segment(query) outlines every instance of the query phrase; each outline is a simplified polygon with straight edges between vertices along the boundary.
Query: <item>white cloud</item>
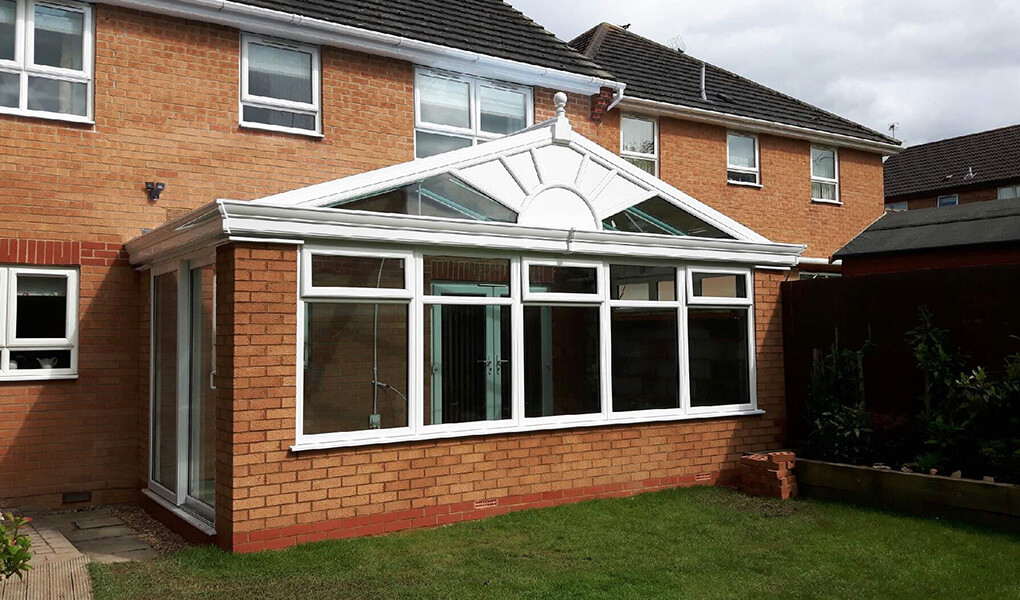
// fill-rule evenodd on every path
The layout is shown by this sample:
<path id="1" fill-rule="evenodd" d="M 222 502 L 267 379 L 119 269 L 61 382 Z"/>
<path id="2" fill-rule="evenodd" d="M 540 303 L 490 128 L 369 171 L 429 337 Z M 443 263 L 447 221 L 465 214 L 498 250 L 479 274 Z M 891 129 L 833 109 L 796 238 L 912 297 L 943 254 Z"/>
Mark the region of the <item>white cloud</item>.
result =
<path id="1" fill-rule="evenodd" d="M 896 134 L 909 145 L 1019 123 L 1020 73 L 1020 2 L 1013 0 L 843 0 L 826 3 L 808 0 L 695 0 L 581 1 L 552 3 L 545 0 L 510 0 L 518 9 L 566 40 L 602 21 L 630 24 L 633 32 L 663 43 L 681 33 L 690 54 L 882 132 L 893 122 L 900 123 Z"/>

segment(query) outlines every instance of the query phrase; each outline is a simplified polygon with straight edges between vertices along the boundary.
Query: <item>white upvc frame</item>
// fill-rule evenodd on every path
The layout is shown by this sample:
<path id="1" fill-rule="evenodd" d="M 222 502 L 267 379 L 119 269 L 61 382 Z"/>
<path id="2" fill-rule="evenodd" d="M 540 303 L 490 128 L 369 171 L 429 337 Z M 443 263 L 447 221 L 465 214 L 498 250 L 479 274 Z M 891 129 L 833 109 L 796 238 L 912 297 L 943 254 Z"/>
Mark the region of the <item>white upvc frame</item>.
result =
<path id="1" fill-rule="evenodd" d="M 753 284 L 750 269 L 740 268 L 732 268 L 712 266 L 702 266 L 697 264 L 689 266 L 686 284 L 686 289 L 689 305 L 708 305 L 719 306 L 723 305 L 734 306 L 745 306 L 753 304 Z M 695 296 L 693 282 L 696 274 L 721 275 L 731 275 L 744 278 L 746 297 Z"/>
<path id="2" fill-rule="evenodd" d="M 0 381 L 27 381 L 72 379 L 77 378 L 78 345 L 79 276 L 78 269 L 10 266 L 0 268 Z M 24 275 L 64 278 L 66 282 L 66 311 L 64 315 L 66 336 L 62 338 L 16 338 L 17 302 L 17 278 Z M 67 367 L 47 369 L 10 369 L 10 356 L 12 350 L 28 352 L 43 351 L 69 351 L 70 363 Z"/>
<path id="3" fill-rule="evenodd" d="M 908 201 L 898 201 L 885 204 L 885 212 L 896 211 L 904 211 L 909 210 L 909 205 Z"/>
<path id="4" fill-rule="evenodd" d="M 657 117 L 632 113 L 622 113 L 620 117 L 620 156 L 624 158 L 652 161 L 654 165 L 654 176 L 658 177 L 659 173 L 659 157 L 660 151 L 659 128 L 659 121 Z M 624 130 L 623 121 L 627 119 L 650 122 L 652 125 L 652 134 L 654 150 L 652 154 L 632 151 L 628 151 L 624 149 Z"/>
<path id="5" fill-rule="evenodd" d="M 525 128 L 532 126 L 534 122 L 534 100 L 533 91 L 531 87 L 472 76 L 465 74 L 423 67 L 415 67 L 414 102 L 415 132 L 455 137 L 470 141 L 470 145 L 503 137 L 505 134 L 486 132 L 481 129 L 481 99 L 480 88 L 485 87 L 510 91 L 523 94 L 525 111 Z M 427 122 L 421 119 L 421 86 L 420 82 L 423 77 L 445 79 L 467 84 L 468 88 L 468 99 L 469 127 L 464 128 Z M 414 154 L 417 158 L 417 146 Z"/>
<path id="6" fill-rule="evenodd" d="M 360 288 L 338 288 L 333 295 L 323 296 L 321 288 L 314 289 L 315 295 L 299 297 L 296 308 L 298 315 L 296 395 L 295 451 L 448 438 L 506 432 L 526 431 L 760 414 L 756 402 L 753 291 L 750 269 L 691 266 L 671 260 L 653 260 L 621 256 L 597 260 L 549 258 L 545 256 L 427 246 L 403 250 L 370 251 L 363 246 L 351 247 L 322 244 L 303 247 L 298 259 L 299 281 L 304 281 L 313 254 L 392 256 L 410 257 L 405 265 L 409 296 L 377 298 L 348 294 Z M 408 427 L 304 435 L 303 430 L 305 304 L 323 302 L 356 303 L 395 303 L 408 305 Z M 427 366 L 424 362 L 424 311 L 436 304 L 511 306 L 511 418 L 463 423 L 424 425 L 424 399 Z M 523 309 L 527 306 L 586 306 L 599 308 L 600 411 L 594 413 L 543 417 L 525 417 Z M 634 411 L 614 411 L 612 405 L 611 310 L 617 307 L 671 308 L 677 311 L 679 376 L 680 396 L 678 408 Z M 717 407 L 690 408 L 687 314 L 688 307 L 742 308 L 747 310 L 748 331 L 750 403 Z M 424 288 L 424 259 L 428 256 L 459 256 L 468 258 L 509 260 L 510 266 L 510 298 L 489 297 L 481 298 L 431 295 Z M 609 270 L 611 265 L 665 266 L 675 270 L 676 301 L 610 301 Z M 598 294 L 561 294 L 530 291 L 526 273 L 530 264 L 540 265 L 593 267 L 597 269 Z M 746 277 L 748 298 L 739 299 L 703 299 L 692 304 L 688 282 L 690 271 L 740 274 Z"/>
<path id="7" fill-rule="evenodd" d="M 337 247 L 320 247 L 310 248 L 306 246 L 301 250 L 302 262 L 308 267 L 301 270 L 301 296 L 308 298 L 328 298 L 343 297 L 355 299 L 360 298 L 391 300 L 409 300 L 413 297 L 414 266 L 412 253 L 404 251 L 370 251 L 363 248 Z M 362 258 L 397 259 L 402 261 L 404 277 L 404 285 L 400 288 L 347 287 L 313 286 L 312 281 L 312 257 L 317 255 Z"/>
<path id="8" fill-rule="evenodd" d="M 759 138 L 757 134 L 733 130 L 727 131 L 727 184 L 738 185 L 753 187 L 762 187 L 761 182 L 761 166 Z M 731 136 L 749 138 L 753 141 L 755 168 L 750 168 L 731 164 L 730 156 L 730 145 L 729 141 Z M 730 171 L 748 174 L 753 174 L 755 178 L 754 182 L 748 182 L 733 180 L 728 177 Z"/>
<path id="9" fill-rule="evenodd" d="M 938 207 L 957 206 L 959 203 L 959 198 L 958 194 L 950 194 L 938 196 L 936 206 Z M 942 203 L 945 199 L 946 203 Z M 953 201 L 949 202 L 950 198 Z"/>
<path id="10" fill-rule="evenodd" d="M 15 60 L 0 60 L 0 72 L 19 75 L 19 105 L 15 107 L 0 107 L 0 114 L 11 114 L 78 123 L 93 124 L 94 43 L 93 9 L 90 5 L 66 0 L 15 0 L 16 6 L 15 37 Z M 82 55 L 82 71 L 71 69 L 34 64 L 35 8 L 37 6 L 48 6 L 83 14 Z M 86 115 L 81 115 L 28 109 L 28 83 L 29 77 L 49 79 L 86 85 Z"/>
<path id="11" fill-rule="evenodd" d="M 1020 184 L 1015 185 L 1000 186 L 997 190 L 997 199 L 1005 199 L 1020 198 Z M 1006 189 L 1008 190 L 1011 195 L 1007 195 Z"/>
<path id="12" fill-rule="evenodd" d="M 240 67 L 239 124 L 243 127 L 296 134 L 314 137 L 322 137 L 321 69 L 320 47 L 255 34 L 242 32 L 240 38 Z M 312 103 L 297 102 L 269 97 L 254 95 L 249 92 L 249 47 L 252 43 L 311 54 Z M 245 106 L 310 115 L 314 116 L 316 125 L 314 130 L 268 124 L 245 120 L 244 115 Z"/>
<path id="13" fill-rule="evenodd" d="M 840 169 L 838 148 L 833 146 L 827 146 L 816 144 L 812 144 L 809 151 L 809 158 L 811 173 L 811 183 L 831 184 L 835 186 L 835 200 L 815 198 L 812 185 L 811 202 L 842 205 L 839 181 L 839 173 Z M 832 152 L 833 158 L 835 178 L 832 179 L 815 175 L 814 170 L 814 162 L 812 154 L 815 149 L 823 150 Z"/>

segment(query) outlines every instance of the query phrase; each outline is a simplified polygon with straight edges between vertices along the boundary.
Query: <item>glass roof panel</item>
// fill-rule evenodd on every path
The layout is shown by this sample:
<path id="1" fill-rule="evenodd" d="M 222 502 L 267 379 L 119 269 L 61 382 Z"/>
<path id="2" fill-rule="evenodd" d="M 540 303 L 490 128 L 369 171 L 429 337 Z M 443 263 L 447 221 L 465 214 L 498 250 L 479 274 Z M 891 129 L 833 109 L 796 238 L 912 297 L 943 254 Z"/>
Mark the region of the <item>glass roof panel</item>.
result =
<path id="1" fill-rule="evenodd" d="M 515 223 L 518 217 L 517 213 L 450 174 L 444 173 L 409 185 L 366 197 L 338 202 L 329 207 L 335 208 L 415 216 L 426 216 Z"/>
<path id="2" fill-rule="evenodd" d="M 734 238 L 660 197 L 653 197 L 603 220 L 604 230 L 638 233 L 651 233 L 669 235 L 729 239 Z"/>

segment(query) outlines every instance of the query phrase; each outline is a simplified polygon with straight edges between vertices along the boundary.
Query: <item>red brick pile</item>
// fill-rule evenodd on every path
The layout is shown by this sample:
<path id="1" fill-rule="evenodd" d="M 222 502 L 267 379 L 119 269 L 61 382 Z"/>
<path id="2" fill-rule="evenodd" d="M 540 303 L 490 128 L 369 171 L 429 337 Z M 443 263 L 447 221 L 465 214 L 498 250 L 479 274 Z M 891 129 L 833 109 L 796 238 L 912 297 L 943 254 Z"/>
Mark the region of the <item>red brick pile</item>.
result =
<path id="1" fill-rule="evenodd" d="M 797 496 L 797 484 L 793 471 L 795 463 L 795 453 L 785 451 L 764 453 L 748 454 L 742 457 L 740 465 L 741 477 L 741 490 L 750 495 L 761 496 L 784 499 L 788 499 Z"/>

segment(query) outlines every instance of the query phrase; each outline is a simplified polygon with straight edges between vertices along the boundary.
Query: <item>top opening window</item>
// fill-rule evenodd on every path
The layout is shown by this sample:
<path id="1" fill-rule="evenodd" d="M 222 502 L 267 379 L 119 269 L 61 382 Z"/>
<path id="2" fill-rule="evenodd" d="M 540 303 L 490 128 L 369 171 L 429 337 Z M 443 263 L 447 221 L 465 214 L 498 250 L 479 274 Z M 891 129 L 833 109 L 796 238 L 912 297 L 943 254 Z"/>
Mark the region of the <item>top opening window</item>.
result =
<path id="1" fill-rule="evenodd" d="M 517 213 L 450 174 L 439 175 L 399 188 L 361 198 L 339 202 L 331 207 L 337 208 L 404 215 L 437 217 L 513 223 L 517 221 Z"/>
<path id="2" fill-rule="evenodd" d="M 318 133 L 321 129 L 321 119 L 319 93 L 319 50 L 315 47 L 244 34 L 242 38 L 241 99 L 241 124 L 245 126 L 281 131 L 304 133 Z"/>
<path id="3" fill-rule="evenodd" d="M 958 195 L 947 195 L 938 197 L 937 202 L 937 207 L 957 206 L 959 203 Z"/>
<path id="4" fill-rule="evenodd" d="M 415 89 L 416 107 L 416 157 L 421 158 L 469 146 L 516 132 L 532 125 L 532 93 L 530 88 L 420 68 L 416 73 Z"/>
<path id="5" fill-rule="evenodd" d="M 607 230 L 637 233 L 649 233 L 680 236 L 732 239 L 731 236 L 697 218 L 661 197 L 653 197 L 603 220 L 603 227 Z"/>
<path id="6" fill-rule="evenodd" d="M 46 117 L 80 122 L 90 120 L 92 107 L 92 9 L 86 4 L 0 0 L 0 112 Z"/>
<path id="7" fill-rule="evenodd" d="M 838 157 L 837 152 L 834 148 L 811 146 L 811 172 L 812 200 L 818 202 L 839 203 L 838 176 Z"/>
<path id="8" fill-rule="evenodd" d="M 701 298 L 724 299 L 739 299 L 744 300 L 748 299 L 748 284 L 746 272 L 704 272 L 694 271 L 691 277 L 691 291 L 692 301 Z"/>
<path id="9" fill-rule="evenodd" d="M 631 265 L 610 265 L 610 291 L 612 300 L 631 301 L 676 301 L 676 269 L 672 267 L 644 266 Z"/>
<path id="10" fill-rule="evenodd" d="M 599 265 L 587 263 L 541 262 L 529 262 L 524 265 L 524 300 L 579 301 L 587 301 L 600 297 L 600 276 L 601 270 Z"/>
<path id="11" fill-rule="evenodd" d="M 658 162 L 657 123 L 655 119 L 623 114 L 621 118 L 621 145 L 620 154 L 624 159 L 652 175 L 656 175 Z"/>
<path id="12" fill-rule="evenodd" d="M 727 179 L 730 183 L 745 184 L 760 184 L 758 139 L 754 135 L 730 132 L 727 137 Z"/>

